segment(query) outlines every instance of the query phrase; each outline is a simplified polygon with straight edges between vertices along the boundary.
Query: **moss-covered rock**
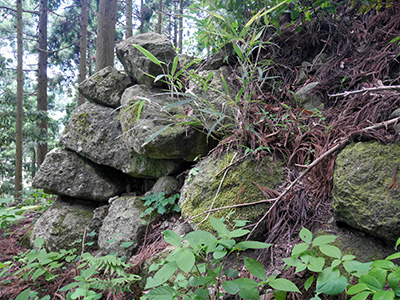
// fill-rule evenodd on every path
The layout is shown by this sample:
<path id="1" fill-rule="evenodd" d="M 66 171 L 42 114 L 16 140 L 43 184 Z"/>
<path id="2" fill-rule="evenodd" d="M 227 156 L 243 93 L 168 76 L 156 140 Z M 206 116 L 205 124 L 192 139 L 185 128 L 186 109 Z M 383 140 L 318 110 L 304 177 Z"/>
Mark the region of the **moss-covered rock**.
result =
<path id="1" fill-rule="evenodd" d="M 400 195 L 396 184 L 398 176 L 397 169 L 400 162 L 400 147 L 398 144 L 384 145 L 377 142 L 369 142 L 367 143 L 353 143 L 340 152 L 336 160 L 333 183 L 333 207 L 337 220 L 381 238 L 392 244 L 400 235 Z"/>
<path id="2" fill-rule="evenodd" d="M 76 199 L 65 199 L 58 198 L 46 212 L 40 216 L 40 217 L 34 225 L 30 235 L 30 242 L 32 246 L 36 238 L 40 237 L 44 239 L 44 247 L 49 251 L 58 251 L 62 249 L 68 249 L 75 248 L 80 249 L 81 243 L 77 241 L 83 238 L 84 232 L 88 234 L 93 231 L 99 232 L 99 223 L 93 220 L 93 214 L 96 207 L 93 203 L 83 201 Z M 86 235 L 85 241 L 90 242 L 92 238 Z"/>
<path id="3" fill-rule="evenodd" d="M 217 159 L 210 156 L 204 159 L 193 168 L 185 182 L 181 192 L 181 197 L 179 201 L 183 217 L 186 218 L 192 217 L 209 209 L 227 206 L 247 202 L 255 202 L 266 199 L 255 183 L 269 188 L 273 188 L 281 182 L 283 169 L 280 162 L 275 162 L 268 158 L 263 161 L 259 162 L 247 157 L 243 162 L 233 165 L 224 176 L 225 168 L 231 163 L 234 153 L 228 153 Z M 265 213 L 269 207 L 268 203 L 251 206 L 236 209 L 235 213 L 230 218 L 230 220 L 238 219 L 247 220 L 253 223 L 259 220 Z M 202 222 L 206 215 L 193 219 L 192 223 L 197 229 L 212 230 L 208 221 Z M 234 211 L 234 209 L 225 209 L 212 214 L 215 218 L 225 217 Z M 263 225 L 259 225 L 258 230 L 262 230 Z M 262 232 L 258 232 L 256 235 L 262 234 Z"/>

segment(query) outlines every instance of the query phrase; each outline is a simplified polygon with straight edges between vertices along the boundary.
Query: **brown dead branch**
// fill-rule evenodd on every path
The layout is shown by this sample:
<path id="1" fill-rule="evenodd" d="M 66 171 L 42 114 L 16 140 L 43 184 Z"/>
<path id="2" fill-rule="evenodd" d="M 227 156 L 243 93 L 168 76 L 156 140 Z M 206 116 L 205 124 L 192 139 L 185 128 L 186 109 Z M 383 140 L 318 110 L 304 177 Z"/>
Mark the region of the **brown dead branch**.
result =
<path id="1" fill-rule="evenodd" d="M 363 93 L 379 91 L 392 90 L 396 90 L 400 91 L 400 85 L 395 85 L 397 86 L 382 86 L 369 88 L 365 88 L 365 87 L 359 90 L 350 91 L 346 91 L 342 93 L 334 94 L 328 94 L 329 97 L 336 97 L 343 96 L 345 97 L 351 95 Z"/>

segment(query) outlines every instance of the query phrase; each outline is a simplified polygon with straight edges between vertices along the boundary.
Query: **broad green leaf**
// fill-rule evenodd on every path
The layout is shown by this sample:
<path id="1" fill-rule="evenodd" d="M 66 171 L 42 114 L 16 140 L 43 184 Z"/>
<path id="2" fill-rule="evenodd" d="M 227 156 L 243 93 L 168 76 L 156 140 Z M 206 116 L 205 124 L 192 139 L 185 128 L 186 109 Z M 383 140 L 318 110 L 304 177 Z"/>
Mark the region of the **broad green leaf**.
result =
<path id="1" fill-rule="evenodd" d="M 277 290 L 285 291 L 290 292 L 297 292 L 301 293 L 300 291 L 294 283 L 286 279 L 282 278 L 274 278 L 276 279 L 269 280 L 268 283 L 271 287 Z"/>
<path id="2" fill-rule="evenodd" d="M 253 288 L 245 288 L 240 290 L 238 295 L 243 299 L 258 299 L 260 298 L 259 291 L 257 289 Z"/>
<path id="3" fill-rule="evenodd" d="M 191 277 L 189 280 L 189 285 L 193 287 L 207 285 L 216 281 L 215 277 L 209 276 L 199 276 L 197 277 Z"/>
<path id="4" fill-rule="evenodd" d="M 64 291 L 68 291 L 74 288 L 79 285 L 79 282 L 73 282 L 59 289 L 59 291 L 63 292 Z"/>
<path id="5" fill-rule="evenodd" d="M 399 286 L 400 278 L 400 273 L 398 272 L 393 272 L 388 275 L 388 279 L 387 280 L 391 288 L 394 290 Z"/>
<path id="6" fill-rule="evenodd" d="M 310 244 L 312 240 L 313 236 L 313 234 L 309 230 L 304 227 L 302 227 L 301 232 L 300 230 L 299 236 L 305 243 Z"/>
<path id="7" fill-rule="evenodd" d="M 395 259 L 400 258 L 400 252 L 399 252 L 392 254 L 385 258 L 385 260 L 391 260 Z"/>
<path id="8" fill-rule="evenodd" d="M 330 257 L 336 258 L 337 259 L 341 259 L 341 252 L 339 248 L 335 246 L 327 244 L 323 245 L 322 245 L 319 247 L 321 252 L 326 255 Z"/>
<path id="9" fill-rule="evenodd" d="M 395 269 L 396 266 L 395 265 L 392 261 L 388 260 L 377 260 L 373 262 L 371 266 L 377 268 L 385 269 L 387 270 L 391 270 Z"/>
<path id="10" fill-rule="evenodd" d="M 161 67 L 162 64 L 166 64 L 165 63 L 159 60 L 151 53 L 148 50 L 137 44 L 131 44 L 136 48 L 150 60 L 155 64 Z"/>
<path id="11" fill-rule="evenodd" d="M 363 291 L 369 290 L 368 286 L 366 284 L 362 283 L 358 283 L 358 284 L 352 286 L 347 290 L 347 294 L 350 295 L 358 294 L 359 293 Z"/>
<path id="12" fill-rule="evenodd" d="M 15 299 L 16 300 L 27 300 L 29 298 L 31 290 L 30 292 L 30 288 L 29 288 L 27 289 L 26 289 L 18 295 Z"/>
<path id="13" fill-rule="evenodd" d="M 251 274 L 260 279 L 264 281 L 266 280 L 266 273 L 265 269 L 261 263 L 254 259 L 248 257 L 244 257 L 244 263 L 246 268 Z"/>
<path id="14" fill-rule="evenodd" d="M 239 279 L 231 280 L 241 289 L 250 288 L 254 288 L 258 286 L 258 283 L 255 281 L 251 279 L 247 278 L 237 278 Z"/>
<path id="15" fill-rule="evenodd" d="M 358 277 L 368 274 L 369 271 L 371 267 L 371 262 L 366 263 L 362 263 L 357 261 L 351 260 L 347 261 L 345 261 L 344 260 L 343 265 L 345 269 L 348 273 L 353 274 Z"/>
<path id="16" fill-rule="evenodd" d="M 342 258 L 343 261 L 354 260 L 356 257 L 353 255 L 344 255 Z"/>
<path id="17" fill-rule="evenodd" d="M 216 247 L 217 241 L 216 237 L 207 231 L 197 230 L 198 231 L 193 231 L 187 234 L 184 239 L 189 242 L 190 246 L 193 248 L 201 247 L 203 245 L 208 247 L 207 251 L 214 251 L 215 247 Z"/>
<path id="18" fill-rule="evenodd" d="M 292 257 L 288 257 L 290 258 L 283 258 L 283 261 L 289 266 L 297 267 L 298 266 L 304 265 L 304 264 L 300 259 Z"/>
<path id="19" fill-rule="evenodd" d="M 237 294 L 240 290 L 240 288 L 238 284 L 233 281 L 224 281 L 222 284 L 223 287 L 226 292 L 232 295 L 233 295 Z"/>
<path id="20" fill-rule="evenodd" d="M 325 259 L 321 257 L 311 257 L 311 258 L 307 267 L 310 271 L 315 272 L 321 272 L 325 264 Z"/>
<path id="21" fill-rule="evenodd" d="M 179 255 L 177 255 L 176 260 L 177 265 L 183 272 L 188 273 L 191 271 L 195 263 L 195 257 L 191 250 L 187 248 L 184 248 L 183 250 L 179 252 Z"/>
<path id="22" fill-rule="evenodd" d="M 331 235 L 323 235 L 315 238 L 312 243 L 312 247 L 318 246 L 331 243 L 332 242 L 336 240 L 337 236 Z"/>
<path id="23" fill-rule="evenodd" d="M 386 283 L 387 271 L 383 269 L 377 268 L 373 268 L 369 273 L 369 274 L 367 275 L 372 276 L 377 279 L 380 284 L 382 289 L 383 289 Z"/>
<path id="24" fill-rule="evenodd" d="M 270 247 L 272 245 L 266 243 L 255 241 L 242 241 L 244 242 L 240 242 L 235 245 L 235 249 L 243 250 L 244 251 L 248 249 L 265 249 Z"/>
<path id="25" fill-rule="evenodd" d="M 149 289 L 160 285 L 164 283 L 172 277 L 172 276 L 176 271 L 178 267 L 176 263 L 177 262 L 169 262 L 160 268 L 153 277 L 148 277 L 147 280 L 146 284 L 145 289 Z"/>
<path id="26" fill-rule="evenodd" d="M 352 297 L 351 300 L 363 300 L 367 299 L 367 298 L 371 293 L 372 292 L 364 291 L 366 292 L 362 292 Z"/>
<path id="27" fill-rule="evenodd" d="M 145 295 L 151 300 L 172 300 L 175 293 L 175 291 L 173 288 L 166 286 L 162 286 L 151 290 L 150 292 Z"/>
<path id="28" fill-rule="evenodd" d="M 36 279 L 45 273 L 45 270 L 43 269 L 37 269 L 32 276 L 32 280 L 35 281 L 36 281 Z"/>
<path id="29" fill-rule="evenodd" d="M 373 297 L 373 300 L 391 300 L 395 299 L 395 295 L 393 291 L 383 290 L 376 292 Z"/>
<path id="30" fill-rule="evenodd" d="M 243 58 L 243 53 L 239 46 L 235 43 L 232 44 L 234 49 L 236 53 L 240 59 L 241 61 Z"/>
<path id="31" fill-rule="evenodd" d="M 228 269 L 224 271 L 224 275 L 228 277 L 232 277 L 233 278 L 238 277 L 239 273 L 238 270 L 232 268 L 228 268 Z"/>
<path id="32" fill-rule="evenodd" d="M 134 242 L 130 242 L 127 241 L 123 242 L 120 244 L 120 247 L 125 248 L 129 248 L 133 243 L 134 245 Z"/>
<path id="33" fill-rule="evenodd" d="M 273 291 L 274 299 L 277 300 L 286 300 L 287 298 L 287 292 L 285 291 L 275 290 Z"/>
<path id="34" fill-rule="evenodd" d="M 302 253 L 308 249 L 309 245 L 310 244 L 304 243 L 300 243 L 296 245 L 293 248 L 292 253 L 292 257 L 296 257 L 300 255 Z"/>
<path id="35" fill-rule="evenodd" d="M 174 58 L 172 67 L 171 71 L 171 75 L 174 76 L 175 73 L 179 62 L 179 56 L 175 56 L 175 58 Z"/>
<path id="36" fill-rule="evenodd" d="M 249 230 L 241 229 L 237 229 L 230 232 L 229 237 L 230 238 L 234 238 L 243 236 L 249 233 L 250 232 Z"/>
<path id="37" fill-rule="evenodd" d="M 345 289 L 348 284 L 348 280 L 343 276 L 338 277 L 340 278 L 332 278 L 326 281 L 320 282 L 319 282 L 317 278 L 317 286 L 316 291 L 320 293 L 324 293 L 330 295 L 337 295 L 342 293 Z"/>
<path id="38" fill-rule="evenodd" d="M 336 259 L 332 261 L 331 267 L 334 267 L 332 268 L 339 266 L 340 265 L 342 261 L 338 259 Z"/>
<path id="39" fill-rule="evenodd" d="M 308 278 L 304 284 L 304 287 L 307 292 L 308 290 L 311 286 L 313 284 L 315 277 L 314 279 L 314 275 L 312 275 L 312 276 Z"/>
<path id="40" fill-rule="evenodd" d="M 38 248 L 41 248 L 42 247 L 44 243 L 44 239 L 40 237 L 39 237 L 35 239 L 34 242 L 34 246 Z"/>
<path id="41" fill-rule="evenodd" d="M 362 283 L 366 284 L 369 288 L 375 291 L 378 291 L 382 289 L 381 282 L 380 284 L 379 280 L 372 276 L 368 275 L 362 275 L 360 278 L 359 282 Z"/>
<path id="42" fill-rule="evenodd" d="M 214 251 L 213 255 L 214 259 L 219 260 L 227 255 L 228 252 L 225 250 L 218 250 Z"/>
<path id="43" fill-rule="evenodd" d="M 182 244 L 180 236 L 178 234 L 171 230 L 166 230 L 162 232 L 165 241 L 170 244 L 179 247 L 181 247 Z"/>

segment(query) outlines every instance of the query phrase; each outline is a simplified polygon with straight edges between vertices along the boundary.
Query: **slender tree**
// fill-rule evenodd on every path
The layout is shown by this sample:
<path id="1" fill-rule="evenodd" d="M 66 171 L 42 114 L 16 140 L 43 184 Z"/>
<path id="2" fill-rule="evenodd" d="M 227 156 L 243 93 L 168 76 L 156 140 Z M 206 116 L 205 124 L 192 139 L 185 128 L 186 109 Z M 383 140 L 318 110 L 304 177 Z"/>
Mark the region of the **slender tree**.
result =
<path id="1" fill-rule="evenodd" d="M 161 34 L 162 26 L 162 13 L 163 1 L 161 0 L 159 0 L 158 5 L 158 20 L 156 30 L 157 33 Z"/>
<path id="2" fill-rule="evenodd" d="M 179 53 L 182 53 L 183 43 L 183 0 L 179 0 L 179 36 L 178 43 Z"/>
<path id="3" fill-rule="evenodd" d="M 96 71 L 100 70 L 107 66 L 114 66 L 114 55 L 115 33 L 115 29 L 117 6 L 117 0 L 100 0 L 99 4 L 98 19 L 98 23 L 96 53 Z"/>
<path id="4" fill-rule="evenodd" d="M 22 143 L 23 133 L 22 135 L 23 112 L 23 45 L 22 41 L 23 37 L 22 29 L 23 31 L 22 8 L 22 0 L 17 0 L 17 93 L 16 97 L 17 99 L 16 120 L 16 157 L 15 180 L 15 197 L 17 200 L 20 196 L 22 189 L 22 156 L 23 154 Z"/>
<path id="5" fill-rule="evenodd" d="M 86 61 L 87 51 L 86 52 L 87 46 L 87 38 L 88 16 L 88 0 L 81 0 L 81 8 L 80 31 L 80 52 L 79 75 L 79 83 L 80 83 L 86 79 L 87 69 Z M 83 95 L 79 94 L 78 103 L 78 105 L 85 103 L 85 99 Z"/>
<path id="6" fill-rule="evenodd" d="M 126 19 L 126 38 L 132 37 L 133 26 L 132 21 L 133 7 L 132 0 L 126 0 L 126 11 L 125 15 Z"/>
<path id="7" fill-rule="evenodd" d="M 48 124 L 47 119 L 47 58 L 48 54 L 47 47 L 47 0 L 40 0 L 39 11 L 39 21 L 38 28 L 39 32 L 38 37 L 38 78 L 37 101 L 37 110 L 41 113 L 41 119 L 38 123 L 38 130 L 43 140 L 39 140 L 37 150 L 37 166 L 39 167 L 43 162 L 48 150 L 47 141 Z"/>

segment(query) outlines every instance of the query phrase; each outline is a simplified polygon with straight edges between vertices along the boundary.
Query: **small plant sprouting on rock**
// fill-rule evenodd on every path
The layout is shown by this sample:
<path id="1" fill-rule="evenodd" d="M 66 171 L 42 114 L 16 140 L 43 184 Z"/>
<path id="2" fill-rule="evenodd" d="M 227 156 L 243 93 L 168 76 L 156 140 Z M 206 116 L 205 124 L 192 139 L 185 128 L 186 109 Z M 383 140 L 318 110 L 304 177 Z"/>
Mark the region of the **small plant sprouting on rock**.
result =
<path id="1" fill-rule="evenodd" d="M 157 214 L 162 215 L 168 211 L 180 212 L 180 208 L 176 200 L 178 200 L 180 196 L 180 194 L 176 194 L 167 198 L 163 192 L 161 192 L 157 194 L 156 193 L 142 197 L 142 199 L 144 202 L 144 206 L 149 207 L 141 214 L 141 218 L 143 218 L 147 216 L 150 216 L 156 210 Z"/>

